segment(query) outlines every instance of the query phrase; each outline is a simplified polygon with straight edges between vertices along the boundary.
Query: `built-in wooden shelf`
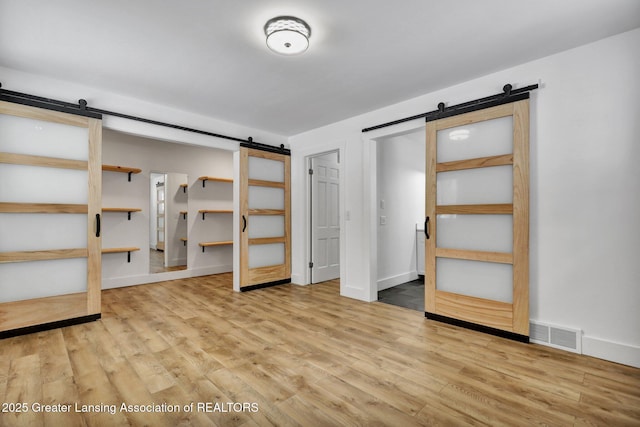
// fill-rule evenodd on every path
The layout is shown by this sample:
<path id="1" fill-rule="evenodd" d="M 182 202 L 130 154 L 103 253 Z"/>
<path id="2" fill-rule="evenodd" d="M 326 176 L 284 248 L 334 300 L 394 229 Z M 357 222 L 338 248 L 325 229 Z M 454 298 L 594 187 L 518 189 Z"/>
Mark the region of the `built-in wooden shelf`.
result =
<path id="1" fill-rule="evenodd" d="M 219 209 L 215 210 L 200 210 L 197 212 L 202 214 L 202 218 L 204 221 L 205 217 L 205 214 L 209 213 L 210 214 L 226 214 L 233 213 L 233 210 L 231 209 Z"/>
<path id="2" fill-rule="evenodd" d="M 113 172 L 126 173 L 128 174 L 128 181 L 131 181 L 131 178 L 132 174 L 136 174 L 141 173 L 142 170 L 138 168 L 126 167 L 122 166 L 110 165 L 106 165 L 102 164 L 102 170 L 105 171 Z"/>
<path id="3" fill-rule="evenodd" d="M 128 216 L 128 220 L 131 220 L 131 213 L 134 212 L 139 212 L 143 209 L 137 208 L 124 208 L 115 207 L 107 208 L 103 207 L 102 210 L 104 212 L 127 212 Z"/>
<path id="4" fill-rule="evenodd" d="M 208 176 L 202 176 L 197 179 L 202 181 L 203 189 L 205 186 L 206 181 L 210 181 L 228 183 L 232 183 L 234 179 L 228 178 L 224 178 Z"/>
<path id="5" fill-rule="evenodd" d="M 188 184 L 184 183 L 186 184 L 182 184 L 181 183 L 180 188 L 182 188 L 184 193 L 186 193 L 187 187 L 188 189 Z"/>
<path id="6" fill-rule="evenodd" d="M 186 217 L 188 213 L 188 211 L 180 211 L 180 215 L 184 216 L 183 217 L 183 219 L 186 219 Z"/>
<path id="7" fill-rule="evenodd" d="M 120 248 L 102 248 L 102 254 L 121 253 L 127 253 L 127 262 L 131 262 L 131 252 L 140 250 L 140 248 L 136 247 L 122 247 Z"/>
<path id="8" fill-rule="evenodd" d="M 189 238 L 180 238 L 180 239 L 184 244 L 184 246 L 186 246 L 188 239 Z"/>
<path id="9" fill-rule="evenodd" d="M 233 245 L 233 241 L 220 241 L 216 242 L 200 242 L 199 244 L 202 248 L 202 252 L 204 252 L 206 247 L 226 246 Z"/>

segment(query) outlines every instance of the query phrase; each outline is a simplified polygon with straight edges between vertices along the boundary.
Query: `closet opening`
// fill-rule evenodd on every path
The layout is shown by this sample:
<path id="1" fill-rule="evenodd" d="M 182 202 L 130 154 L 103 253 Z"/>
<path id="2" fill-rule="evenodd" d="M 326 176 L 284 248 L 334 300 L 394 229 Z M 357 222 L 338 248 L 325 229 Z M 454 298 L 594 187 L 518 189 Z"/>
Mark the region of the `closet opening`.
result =
<path id="1" fill-rule="evenodd" d="M 104 163 L 116 165 L 122 170 L 132 167 L 138 168 L 130 181 L 121 173 L 103 173 L 102 198 L 103 211 L 102 228 L 103 247 L 131 248 L 130 263 L 122 254 L 102 255 L 102 281 L 104 289 L 233 272 L 233 151 L 194 145 L 142 136 L 104 128 L 103 134 L 102 155 Z"/>
<path id="2" fill-rule="evenodd" d="M 376 208 L 373 212 L 375 216 L 376 272 L 377 300 L 382 302 L 424 312 L 425 237 L 424 233 L 425 203 L 425 127 L 420 127 L 403 133 L 384 136 L 374 140 L 375 148 L 375 174 L 372 178 L 375 188 L 374 196 Z"/>

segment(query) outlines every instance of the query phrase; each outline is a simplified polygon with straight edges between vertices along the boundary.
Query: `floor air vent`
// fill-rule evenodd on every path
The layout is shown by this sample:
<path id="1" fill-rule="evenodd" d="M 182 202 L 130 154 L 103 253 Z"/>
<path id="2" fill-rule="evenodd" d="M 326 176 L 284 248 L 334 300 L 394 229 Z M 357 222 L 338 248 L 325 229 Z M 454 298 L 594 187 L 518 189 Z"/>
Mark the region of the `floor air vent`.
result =
<path id="1" fill-rule="evenodd" d="M 581 354 L 581 341 L 582 331 L 580 330 L 536 322 L 530 321 L 530 341 L 532 342 Z"/>

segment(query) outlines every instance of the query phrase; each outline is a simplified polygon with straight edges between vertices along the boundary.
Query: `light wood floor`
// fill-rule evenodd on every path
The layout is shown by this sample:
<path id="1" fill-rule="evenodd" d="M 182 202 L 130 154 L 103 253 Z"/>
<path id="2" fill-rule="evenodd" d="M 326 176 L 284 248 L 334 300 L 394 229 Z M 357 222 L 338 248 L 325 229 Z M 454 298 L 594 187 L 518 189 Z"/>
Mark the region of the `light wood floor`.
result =
<path id="1" fill-rule="evenodd" d="M 420 312 L 380 303 L 366 303 L 340 297 L 337 281 L 305 287 L 286 285 L 240 294 L 231 291 L 231 274 L 227 274 L 103 291 L 103 317 L 100 321 L 0 341 L 0 402 L 28 403 L 29 413 L 0 413 L 0 425 L 60 426 L 177 425 L 259 426 L 268 425 L 336 426 L 491 425 L 598 425 L 605 426 L 640 425 L 640 370 L 531 344 L 522 344 L 426 320 Z M 258 412 L 183 412 L 158 414 L 119 412 L 123 402 L 129 405 L 154 403 L 182 405 L 202 403 L 256 403 Z M 32 403 L 79 405 L 88 404 L 118 405 L 115 414 L 92 412 L 34 413 Z"/>

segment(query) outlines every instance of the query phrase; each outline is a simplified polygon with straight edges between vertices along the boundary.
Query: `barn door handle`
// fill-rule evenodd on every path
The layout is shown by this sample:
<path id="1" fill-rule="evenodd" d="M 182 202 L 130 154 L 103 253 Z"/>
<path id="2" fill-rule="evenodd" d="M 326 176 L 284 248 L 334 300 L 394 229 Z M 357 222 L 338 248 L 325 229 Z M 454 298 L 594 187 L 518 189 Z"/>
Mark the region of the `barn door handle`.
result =
<path id="1" fill-rule="evenodd" d="M 430 225 L 429 221 L 429 217 L 428 215 L 425 219 L 424 226 L 424 231 L 426 239 L 428 239 L 430 238 L 429 231 L 429 225 Z"/>
<path id="2" fill-rule="evenodd" d="M 100 237 L 101 225 L 101 221 L 100 214 L 96 214 L 96 237 Z"/>
<path id="3" fill-rule="evenodd" d="M 242 232 L 245 232 L 247 224 L 246 216 L 242 215 L 243 225 Z"/>

